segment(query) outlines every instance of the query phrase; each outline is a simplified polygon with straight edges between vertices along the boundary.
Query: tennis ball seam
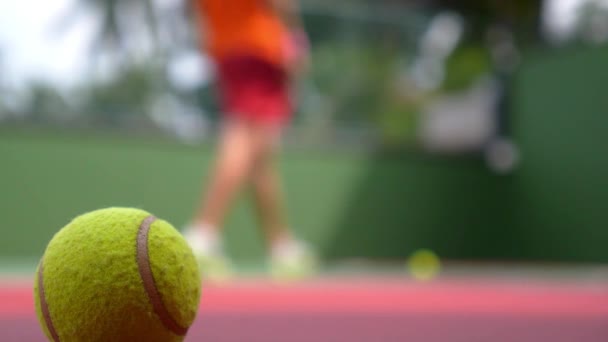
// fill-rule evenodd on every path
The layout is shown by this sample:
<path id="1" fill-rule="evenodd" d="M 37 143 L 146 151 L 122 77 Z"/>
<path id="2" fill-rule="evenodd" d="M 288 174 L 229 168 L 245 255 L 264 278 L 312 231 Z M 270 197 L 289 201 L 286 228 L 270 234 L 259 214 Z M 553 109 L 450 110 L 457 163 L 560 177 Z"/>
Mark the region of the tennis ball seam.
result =
<path id="1" fill-rule="evenodd" d="M 137 244 L 136 249 L 136 255 L 139 272 L 147 295 L 152 305 L 155 312 L 165 327 L 174 333 L 179 336 L 185 336 L 189 327 L 183 327 L 171 316 L 163 302 L 161 294 L 156 286 L 156 282 L 153 275 L 150 263 L 148 248 L 148 239 L 151 226 L 157 219 L 152 214 L 143 220 L 139 228 L 136 241 Z"/>
<path id="2" fill-rule="evenodd" d="M 38 287 L 40 302 L 41 309 L 47 329 L 53 338 L 54 342 L 59 342 L 60 340 L 57 332 L 52 321 L 49 308 L 48 309 L 48 304 L 46 300 L 44 287 L 43 272 L 44 268 L 43 261 L 41 261 L 39 266 L 38 275 Z"/>

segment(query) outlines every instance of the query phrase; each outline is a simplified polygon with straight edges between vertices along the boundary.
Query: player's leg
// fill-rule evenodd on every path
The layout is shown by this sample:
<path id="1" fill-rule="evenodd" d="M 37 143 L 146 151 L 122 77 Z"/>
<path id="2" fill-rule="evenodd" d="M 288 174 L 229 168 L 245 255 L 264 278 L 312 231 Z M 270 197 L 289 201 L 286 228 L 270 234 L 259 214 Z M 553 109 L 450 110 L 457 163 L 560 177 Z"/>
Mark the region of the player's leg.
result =
<path id="1" fill-rule="evenodd" d="M 225 218 L 236 195 L 246 181 L 254 159 L 248 124 L 244 121 L 237 118 L 226 119 L 222 128 L 213 168 L 203 193 L 194 218 L 191 224 L 186 230 L 185 235 L 198 259 L 201 265 L 203 275 L 209 278 L 220 280 L 230 275 L 229 263 L 224 254 L 222 245 L 221 230 Z"/>
<path id="2" fill-rule="evenodd" d="M 251 174 L 252 192 L 255 206 L 261 226 L 264 231 L 266 239 L 270 245 L 286 233 L 288 224 L 287 221 L 286 209 L 284 205 L 283 191 L 280 180 L 280 176 L 276 167 L 274 157 L 276 147 L 274 142 L 278 131 L 261 128 L 259 133 L 254 132 L 256 155 Z"/>
<path id="3" fill-rule="evenodd" d="M 256 156 L 251 175 L 251 179 L 254 201 L 261 227 L 265 235 L 269 251 L 272 274 L 277 277 L 300 277 L 309 274 L 315 266 L 314 254 L 307 244 L 296 238 L 288 225 L 285 201 L 280 176 L 275 160 L 277 146 L 278 130 L 264 125 L 254 126 L 252 131 L 254 143 L 256 148 Z"/>
<path id="4" fill-rule="evenodd" d="M 250 140 L 249 128 L 247 123 L 237 119 L 228 119 L 222 128 L 219 145 L 217 149 L 215 162 L 209 182 L 203 192 L 202 201 L 199 206 L 193 223 L 202 226 L 208 226 L 218 230 L 221 226 L 235 195 L 245 182 L 254 160 L 253 149 Z"/>

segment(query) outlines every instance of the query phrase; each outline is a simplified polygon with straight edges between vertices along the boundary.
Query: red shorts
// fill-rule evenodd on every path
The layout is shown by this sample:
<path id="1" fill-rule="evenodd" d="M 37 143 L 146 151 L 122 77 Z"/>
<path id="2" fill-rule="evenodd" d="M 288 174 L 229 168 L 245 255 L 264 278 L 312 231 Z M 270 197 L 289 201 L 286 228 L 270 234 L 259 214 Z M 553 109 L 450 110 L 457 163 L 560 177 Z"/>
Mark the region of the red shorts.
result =
<path id="1" fill-rule="evenodd" d="M 227 58 L 219 62 L 219 79 L 223 111 L 227 116 L 243 118 L 249 121 L 273 124 L 283 124 L 291 117 L 292 105 L 288 87 L 288 78 L 286 72 L 278 66 L 255 57 L 242 56 Z"/>

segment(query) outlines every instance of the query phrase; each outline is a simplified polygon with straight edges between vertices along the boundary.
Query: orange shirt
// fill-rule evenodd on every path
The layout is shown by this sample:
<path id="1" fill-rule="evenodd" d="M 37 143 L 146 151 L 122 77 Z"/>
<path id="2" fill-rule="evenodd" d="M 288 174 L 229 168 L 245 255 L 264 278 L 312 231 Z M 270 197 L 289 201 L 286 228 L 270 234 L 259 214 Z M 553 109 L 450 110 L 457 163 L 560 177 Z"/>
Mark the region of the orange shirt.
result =
<path id="1" fill-rule="evenodd" d="M 279 65 L 284 64 L 284 39 L 287 29 L 281 20 L 270 6 L 266 0 L 195 0 L 198 13 L 202 20 L 201 32 L 205 38 L 206 47 L 214 57 L 220 59 L 232 56 L 252 56 L 261 58 L 269 62 Z"/>

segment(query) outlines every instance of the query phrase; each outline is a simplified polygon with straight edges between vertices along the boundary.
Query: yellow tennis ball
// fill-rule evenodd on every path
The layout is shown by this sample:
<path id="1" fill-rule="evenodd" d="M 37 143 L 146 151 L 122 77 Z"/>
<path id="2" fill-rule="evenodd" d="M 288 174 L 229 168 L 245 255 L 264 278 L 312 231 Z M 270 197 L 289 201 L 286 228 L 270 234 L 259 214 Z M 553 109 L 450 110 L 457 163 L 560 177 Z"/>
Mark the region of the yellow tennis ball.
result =
<path id="1" fill-rule="evenodd" d="M 87 213 L 76 218 L 57 233 L 50 242 L 38 267 L 35 284 L 35 302 L 38 319 L 47 337 L 53 342 L 86 341 L 182 341 L 196 316 L 200 297 L 200 276 L 194 255 L 182 236 L 168 223 L 142 210 L 126 208 L 107 208 Z"/>
<path id="2" fill-rule="evenodd" d="M 425 249 L 421 249 L 416 251 L 412 254 L 408 260 L 408 268 L 412 276 L 417 280 L 422 281 L 426 281 L 434 279 L 439 273 L 441 269 L 441 263 L 439 258 L 433 251 Z"/>

